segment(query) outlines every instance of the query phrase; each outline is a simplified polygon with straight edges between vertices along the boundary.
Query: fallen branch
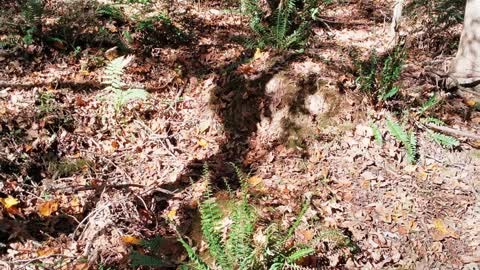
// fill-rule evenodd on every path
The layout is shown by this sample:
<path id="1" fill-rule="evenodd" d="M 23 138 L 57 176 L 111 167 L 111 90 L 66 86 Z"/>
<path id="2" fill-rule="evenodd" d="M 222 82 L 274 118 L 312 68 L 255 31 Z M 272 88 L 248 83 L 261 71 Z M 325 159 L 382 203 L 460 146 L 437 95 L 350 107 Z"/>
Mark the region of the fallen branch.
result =
<path id="1" fill-rule="evenodd" d="M 431 123 L 429 123 L 424 125 L 433 130 L 450 135 L 455 137 L 459 137 L 468 138 L 473 140 L 480 141 L 480 135 L 473 133 L 465 131 L 457 130 L 449 127 L 441 126 L 436 125 Z"/>

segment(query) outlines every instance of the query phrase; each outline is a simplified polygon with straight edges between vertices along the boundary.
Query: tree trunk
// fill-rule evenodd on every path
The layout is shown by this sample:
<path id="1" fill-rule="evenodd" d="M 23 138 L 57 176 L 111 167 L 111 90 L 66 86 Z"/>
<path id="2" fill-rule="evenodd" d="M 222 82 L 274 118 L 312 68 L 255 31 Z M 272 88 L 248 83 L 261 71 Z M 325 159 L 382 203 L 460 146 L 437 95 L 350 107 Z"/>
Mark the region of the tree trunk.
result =
<path id="1" fill-rule="evenodd" d="M 449 75 L 457 81 L 459 85 L 474 87 L 480 83 L 480 0 L 467 0 L 464 23 L 464 27 L 461 38 L 457 54 L 451 65 L 450 73 Z"/>

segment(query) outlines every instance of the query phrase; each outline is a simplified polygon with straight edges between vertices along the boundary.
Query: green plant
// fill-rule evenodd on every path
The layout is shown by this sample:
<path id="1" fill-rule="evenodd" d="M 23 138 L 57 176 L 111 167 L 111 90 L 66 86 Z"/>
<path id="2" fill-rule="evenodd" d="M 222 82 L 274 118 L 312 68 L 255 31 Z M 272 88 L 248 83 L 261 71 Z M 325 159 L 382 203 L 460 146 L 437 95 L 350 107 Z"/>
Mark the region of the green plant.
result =
<path id="1" fill-rule="evenodd" d="M 428 99 L 425 103 L 423 103 L 417 113 L 418 116 L 421 117 L 420 122 L 426 124 L 433 124 L 444 127 L 445 123 L 439 119 L 431 116 L 423 118 L 426 112 L 432 109 L 440 103 L 440 100 L 434 95 Z M 459 145 L 460 143 L 458 140 L 450 136 L 446 135 L 433 131 L 429 127 L 425 127 L 426 132 L 429 138 L 441 146 L 448 148 L 452 148 Z"/>
<path id="2" fill-rule="evenodd" d="M 250 18 L 249 24 L 256 36 L 256 46 L 260 47 L 271 46 L 277 49 L 283 50 L 293 47 L 302 47 L 310 34 L 310 28 L 312 20 L 314 20 L 317 13 L 318 13 L 317 0 L 299 0 L 273 1 L 276 6 L 272 6 L 272 16 L 268 17 L 264 10 L 262 10 L 259 0 L 241 0 L 242 9 Z"/>
<path id="3" fill-rule="evenodd" d="M 370 126 L 372 129 L 372 130 L 376 143 L 381 146 L 383 145 L 383 138 L 379 128 L 373 121 L 372 123 L 371 121 Z"/>
<path id="4" fill-rule="evenodd" d="M 385 101 L 395 96 L 401 88 L 397 84 L 400 76 L 406 55 L 405 51 L 401 46 L 397 46 L 392 53 L 388 55 L 382 63 L 382 69 L 379 70 L 378 56 L 376 50 L 374 49 L 370 52 L 370 56 L 368 61 L 360 67 L 360 74 L 356 81 L 360 84 L 360 90 L 368 95 L 373 99 L 379 101 Z"/>
<path id="5" fill-rule="evenodd" d="M 132 251 L 129 256 L 130 264 L 134 267 L 144 266 L 157 267 L 168 267 L 172 265 L 166 261 L 168 260 L 161 258 L 141 253 L 137 251 Z M 151 252 L 155 252 L 159 251 L 160 247 L 164 240 L 164 238 L 157 236 L 152 239 L 148 240 L 140 240 L 140 246 Z"/>
<path id="6" fill-rule="evenodd" d="M 42 115 L 50 113 L 54 111 L 55 109 L 55 97 L 54 93 L 47 91 L 40 93 L 39 100 L 38 98 L 39 104 L 39 111 Z"/>
<path id="7" fill-rule="evenodd" d="M 466 0 L 439 0 L 435 1 L 423 0 L 414 0 L 408 2 L 405 9 L 406 13 L 414 17 L 419 16 L 423 18 L 426 13 L 435 26 L 439 26 L 441 28 L 446 28 L 455 24 L 463 22 Z"/>
<path id="8" fill-rule="evenodd" d="M 130 101 L 135 100 L 146 99 L 148 96 L 148 92 L 143 89 L 131 88 L 124 90 L 122 89 L 126 86 L 122 79 L 122 75 L 123 77 L 125 67 L 134 59 L 132 55 L 126 57 L 122 56 L 115 59 L 110 62 L 107 66 L 105 72 L 105 83 L 108 85 L 106 89 L 107 91 L 111 91 L 113 94 L 113 102 L 115 110 L 119 112 L 124 105 Z"/>
<path id="9" fill-rule="evenodd" d="M 22 29 L 24 33 L 23 40 L 26 45 L 29 45 L 33 43 L 35 37 L 41 33 L 42 29 L 42 18 L 44 11 L 44 4 L 43 0 L 27 0 L 22 9 L 22 13 L 25 21 L 25 25 Z"/>
<path id="10" fill-rule="evenodd" d="M 281 269 L 288 264 L 294 265 L 297 260 L 313 253 L 315 249 L 308 247 L 286 247 L 286 242 L 292 237 L 308 207 L 309 203 L 307 202 L 303 205 L 302 209 L 296 220 L 286 233 L 282 233 L 277 224 L 271 225 L 267 230 L 265 244 L 260 246 L 254 246 L 253 238 L 256 219 L 254 209 L 248 199 L 248 188 L 245 175 L 239 169 L 235 167 L 239 179 L 241 183 L 241 189 L 242 199 L 233 205 L 233 210 L 230 216 L 232 222 L 227 233 L 226 239 L 224 239 L 222 231 L 219 227 L 222 219 L 225 217 L 215 199 L 209 187 L 205 195 L 205 199 L 200 203 L 201 223 L 201 227 L 203 235 L 208 247 L 208 251 L 215 261 L 215 265 L 210 266 L 197 255 L 193 247 L 188 244 L 180 235 L 179 240 L 185 248 L 187 252 L 191 262 L 188 266 L 194 269 L 221 269 L 225 270 L 232 269 L 268 269 L 270 270 Z M 209 170 L 205 165 L 203 177 L 205 181 L 209 181 Z"/>
<path id="11" fill-rule="evenodd" d="M 105 4 L 97 7 L 96 12 L 97 16 L 102 16 L 112 20 L 115 20 L 121 22 L 125 20 L 125 16 L 121 10 L 116 6 L 114 5 Z"/>
<path id="12" fill-rule="evenodd" d="M 161 40 L 168 42 L 170 46 L 171 45 L 187 42 L 189 39 L 189 35 L 183 31 L 183 30 L 176 26 L 172 20 L 167 14 L 162 13 L 155 16 L 151 16 L 143 19 L 138 22 L 135 27 L 135 31 L 144 44 L 157 44 Z"/>
<path id="13" fill-rule="evenodd" d="M 402 143 L 406 151 L 408 163 L 413 163 L 416 161 L 416 157 L 417 153 L 416 152 L 417 142 L 415 134 L 413 131 L 407 133 L 404 127 L 390 118 L 387 118 L 387 127 L 391 135 L 397 139 L 398 141 Z"/>
<path id="14" fill-rule="evenodd" d="M 452 148 L 459 145 L 460 143 L 458 140 L 450 136 L 446 135 L 436 132 L 432 131 L 429 129 L 427 129 L 427 133 L 431 139 L 440 145 L 447 148 Z"/>

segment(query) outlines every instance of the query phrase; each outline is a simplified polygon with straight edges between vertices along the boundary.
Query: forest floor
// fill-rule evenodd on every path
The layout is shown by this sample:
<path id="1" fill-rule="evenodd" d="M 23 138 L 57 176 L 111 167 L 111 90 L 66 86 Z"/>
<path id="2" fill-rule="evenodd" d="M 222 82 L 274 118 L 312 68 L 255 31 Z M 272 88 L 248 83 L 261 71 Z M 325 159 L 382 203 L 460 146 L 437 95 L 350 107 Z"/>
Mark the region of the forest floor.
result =
<path id="1" fill-rule="evenodd" d="M 469 108 L 462 99 L 441 90 L 425 71 L 427 66 L 442 71 L 455 51 L 444 45 L 458 42 L 458 37 L 447 32 L 430 36 L 412 35 L 401 79 L 400 98 L 383 105 L 375 104 L 357 88 L 356 77 L 358 59 L 365 61 L 374 47 L 380 55 L 387 53 L 390 5 L 380 2 L 343 1 L 331 6 L 321 14 L 324 22 L 315 24 L 308 46 L 301 52 L 247 49 L 239 40 L 249 34 L 248 19 L 233 8 L 216 2 L 193 4 L 177 2 L 170 8 L 173 21 L 193 32 L 194 38 L 184 43 L 168 43 L 146 48 L 147 53 L 138 53 L 124 74 L 128 81 L 150 91 L 149 99 L 129 103 L 119 112 L 114 109 L 101 84 L 104 66 L 119 51 L 91 48 L 65 53 L 58 42 L 46 47 L 32 45 L 20 50 L 0 49 L 0 187 L 3 207 L 0 219 L 0 269 L 134 269 L 128 264 L 131 250 L 142 250 L 137 240 L 161 236 L 168 240 L 158 256 L 169 258 L 174 265 L 186 260 L 186 253 L 177 242 L 171 223 L 199 245 L 197 204 L 206 188 L 201 176 L 204 163 L 210 167 L 212 185 L 219 199 L 225 196 L 225 180 L 233 188 L 238 187 L 231 161 L 247 172 L 252 203 L 259 209 L 259 230 L 273 220 L 285 225 L 296 217 L 307 195 L 312 203 L 295 235 L 295 242 L 308 243 L 317 238 L 317 253 L 302 264 L 316 269 L 480 269 L 480 143 L 459 137 L 460 145 L 452 149 L 445 149 L 433 142 L 421 128 L 412 126 L 418 140 L 417 161 L 409 165 L 402 145 L 389 134 L 386 119 L 394 116 L 391 107 L 414 119 L 422 104 L 436 93 L 442 100 L 428 115 L 437 117 L 455 129 L 480 134 L 480 113 Z M 378 126 L 384 142 L 376 142 L 372 122 Z M 326 235 L 341 235 L 349 244 L 333 243 L 337 238 Z M 111 31 L 121 26 L 112 24 Z"/>

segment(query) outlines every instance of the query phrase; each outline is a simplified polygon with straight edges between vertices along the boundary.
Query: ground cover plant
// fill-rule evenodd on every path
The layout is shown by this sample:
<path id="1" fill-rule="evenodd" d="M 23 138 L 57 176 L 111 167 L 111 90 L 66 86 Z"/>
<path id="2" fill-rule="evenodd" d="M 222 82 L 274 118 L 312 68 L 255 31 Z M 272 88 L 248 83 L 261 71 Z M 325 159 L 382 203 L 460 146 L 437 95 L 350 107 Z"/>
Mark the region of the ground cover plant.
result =
<path id="1" fill-rule="evenodd" d="M 464 82 L 460 58 L 476 50 L 476 9 L 471 8 L 478 0 L 466 1 L 266 1 L 72 0 L 23 0 L 2 2 L 0 12 L 0 269 L 111 269 L 478 269 L 480 233 L 479 228 L 480 113 L 475 64 L 470 71 L 471 81 Z M 475 63 L 478 52 L 467 56 Z"/>

